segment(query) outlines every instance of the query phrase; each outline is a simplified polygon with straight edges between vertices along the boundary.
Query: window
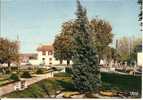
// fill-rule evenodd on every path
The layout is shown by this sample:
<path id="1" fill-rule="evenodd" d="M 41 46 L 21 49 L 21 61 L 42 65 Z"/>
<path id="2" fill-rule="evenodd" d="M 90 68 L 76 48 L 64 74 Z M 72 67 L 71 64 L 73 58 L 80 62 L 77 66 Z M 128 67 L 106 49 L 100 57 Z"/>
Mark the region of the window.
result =
<path id="1" fill-rule="evenodd" d="M 45 58 L 42 58 L 43 63 L 45 66 Z"/>
<path id="2" fill-rule="evenodd" d="M 49 50 L 48 55 L 52 55 L 52 51 L 50 51 Z"/>
<path id="3" fill-rule="evenodd" d="M 46 55 L 46 51 L 42 51 L 42 55 Z"/>

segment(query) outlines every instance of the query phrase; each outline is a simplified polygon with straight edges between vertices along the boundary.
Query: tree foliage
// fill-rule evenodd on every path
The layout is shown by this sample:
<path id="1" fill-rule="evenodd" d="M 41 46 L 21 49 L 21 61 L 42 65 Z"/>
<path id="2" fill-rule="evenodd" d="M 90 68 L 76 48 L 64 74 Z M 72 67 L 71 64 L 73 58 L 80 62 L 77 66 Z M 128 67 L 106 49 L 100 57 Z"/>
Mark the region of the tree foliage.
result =
<path id="1" fill-rule="evenodd" d="M 142 20 L 143 15 L 142 14 L 143 10 L 142 5 L 143 7 L 142 2 L 142 0 L 138 0 L 138 4 L 140 8 L 140 11 L 138 16 L 138 20 L 139 20 L 141 26 L 142 27 L 143 23 Z M 142 32 L 142 28 L 141 29 Z"/>
<path id="2" fill-rule="evenodd" d="M 133 42 L 133 46 L 129 60 L 131 61 L 129 62 L 137 61 L 137 54 L 138 52 L 142 52 L 142 39 L 140 38 L 136 38 Z"/>
<path id="3" fill-rule="evenodd" d="M 89 24 L 88 17 L 87 19 L 86 13 L 86 9 L 84 9 L 81 5 L 79 1 L 77 1 L 78 7 L 77 5 L 77 10 L 76 14 L 77 18 L 75 21 L 76 25 L 74 28 L 74 32 L 73 39 L 74 37 L 74 42 L 76 46 L 74 50 L 73 57 L 73 64 L 72 68 L 73 78 L 74 84 L 77 89 L 82 92 L 89 92 L 98 91 L 100 84 L 100 72 L 99 70 L 96 50 L 93 46 L 92 35 L 91 35 L 93 31 L 92 30 Z"/>
<path id="4" fill-rule="evenodd" d="M 130 48 L 129 39 L 126 37 L 124 37 L 119 40 L 118 48 L 117 48 L 119 56 L 120 56 L 120 60 L 123 61 L 127 61 L 127 60 L 129 56 Z"/>
<path id="5" fill-rule="evenodd" d="M 115 48 L 108 46 L 106 47 L 105 47 L 103 51 L 104 53 L 101 55 L 105 58 L 103 59 L 107 59 L 106 60 L 109 64 L 111 60 L 117 60 L 118 58 L 117 50 Z"/>
<path id="6" fill-rule="evenodd" d="M 136 61 L 137 59 L 137 53 L 142 51 L 142 39 L 140 38 L 131 39 L 126 37 L 124 37 L 120 39 L 118 44 L 117 51 L 119 56 L 119 60 L 122 61 L 130 61 L 128 62 L 132 61 Z"/>
<path id="7" fill-rule="evenodd" d="M 76 46 L 73 42 L 73 37 L 75 33 L 74 30 L 78 24 L 73 21 L 69 21 L 65 22 L 62 26 L 62 28 L 61 32 L 56 38 L 54 42 L 55 53 L 54 54 L 57 59 L 61 60 L 62 63 L 62 60 L 71 60 L 71 59 L 73 55 L 73 51 Z M 89 22 L 88 21 L 89 25 L 90 29 L 91 27 L 92 33 L 89 35 L 92 35 L 93 43 L 93 44 L 97 50 L 97 52 L 100 58 L 104 57 L 106 56 L 102 54 L 105 54 L 106 48 L 110 48 L 108 47 L 109 45 L 112 41 L 113 36 L 112 32 L 112 28 L 109 22 L 105 21 L 106 20 L 99 19 L 95 18 L 97 19 L 94 19 Z"/>
<path id="8" fill-rule="evenodd" d="M 93 32 L 92 37 L 94 41 L 94 45 L 97 49 L 98 54 L 100 58 L 103 58 L 103 56 L 105 49 L 110 48 L 107 46 L 111 43 L 112 43 L 113 34 L 112 33 L 112 27 L 109 22 L 106 21 L 98 18 L 94 19 L 92 19 L 90 23 L 91 27 L 93 30 Z"/>
<path id="9" fill-rule="evenodd" d="M 0 63 L 7 63 L 9 67 L 12 62 L 18 63 L 19 61 L 19 57 L 18 48 L 19 50 L 18 45 L 16 41 L 11 41 L 7 39 L 1 38 L 0 39 Z"/>
<path id="10" fill-rule="evenodd" d="M 67 22 L 62 25 L 62 30 L 61 32 L 56 38 L 53 45 L 54 47 L 54 52 L 55 50 L 54 54 L 55 58 L 59 60 L 60 60 L 60 62 L 61 64 L 63 60 L 67 60 L 67 64 L 69 64 L 71 59 L 72 59 L 73 52 L 74 46 L 72 38 L 73 36 L 73 23 L 71 22 Z"/>

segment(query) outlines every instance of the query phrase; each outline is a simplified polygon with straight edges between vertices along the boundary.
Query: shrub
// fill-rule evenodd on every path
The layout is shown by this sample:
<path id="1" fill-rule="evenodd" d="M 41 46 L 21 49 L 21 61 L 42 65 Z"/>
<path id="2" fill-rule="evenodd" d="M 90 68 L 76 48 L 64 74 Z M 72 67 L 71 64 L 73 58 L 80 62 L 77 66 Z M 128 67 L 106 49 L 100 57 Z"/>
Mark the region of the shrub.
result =
<path id="1" fill-rule="evenodd" d="M 114 86 L 117 87 L 122 90 L 129 91 L 137 91 L 141 93 L 141 82 L 142 84 L 141 80 L 141 76 L 136 76 L 128 75 L 124 75 L 112 73 L 101 73 L 101 79 L 103 83 L 105 82 L 106 83 L 110 83 L 110 85 L 113 89 Z"/>
<path id="2" fill-rule="evenodd" d="M 99 98 L 97 97 L 91 93 L 85 93 L 85 98 Z"/>
<path id="3" fill-rule="evenodd" d="M 22 75 L 20 76 L 23 78 L 31 78 L 32 77 L 29 71 L 24 71 Z"/>
<path id="4" fill-rule="evenodd" d="M 65 70 L 66 73 L 72 74 L 72 68 L 68 67 L 66 67 Z"/>
<path id="5" fill-rule="evenodd" d="M 5 74 L 10 74 L 11 71 L 9 70 L 5 70 Z"/>
<path id="6" fill-rule="evenodd" d="M 33 68 L 32 67 L 28 67 L 28 70 L 33 70 Z"/>
<path id="7" fill-rule="evenodd" d="M 17 65 L 16 67 L 12 66 L 14 67 L 11 67 L 11 71 L 17 71 L 18 69 Z"/>
<path id="8" fill-rule="evenodd" d="M 20 80 L 19 76 L 15 73 L 12 73 L 10 77 L 10 79 L 16 81 Z"/>
<path id="9" fill-rule="evenodd" d="M 44 74 L 44 70 L 40 68 L 38 68 L 36 72 L 36 74 Z"/>
<path id="10" fill-rule="evenodd" d="M 60 73 L 56 73 L 55 72 L 54 77 L 70 77 L 70 74 L 69 73 L 61 72 Z"/>
<path id="11" fill-rule="evenodd" d="M 59 70 L 55 67 L 50 68 L 54 71 L 58 71 Z"/>

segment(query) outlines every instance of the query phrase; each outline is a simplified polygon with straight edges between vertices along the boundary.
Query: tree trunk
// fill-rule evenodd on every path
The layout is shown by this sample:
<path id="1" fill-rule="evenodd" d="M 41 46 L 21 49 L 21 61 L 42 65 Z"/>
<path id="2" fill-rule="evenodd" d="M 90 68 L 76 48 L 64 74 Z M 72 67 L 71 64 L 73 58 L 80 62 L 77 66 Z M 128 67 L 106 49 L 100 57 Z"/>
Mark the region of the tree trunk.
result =
<path id="1" fill-rule="evenodd" d="M 67 60 L 67 67 L 70 63 L 70 60 Z"/>
<path id="2" fill-rule="evenodd" d="M 12 62 L 8 62 L 8 69 L 11 73 L 11 65 L 10 67 L 11 63 Z"/>
<path id="3" fill-rule="evenodd" d="M 60 64 L 64 63 L 63 62 L 62 58 L 61 60 L 60 58 Z"/>
<path id="4" fill-rule="evenodd" d="M 18 62 L 17 67 L 17 72 L 19 79 L 20 77 L 20 64 Z M 32 70 L 33 70 L 33 69 L 32 68 Z"/>

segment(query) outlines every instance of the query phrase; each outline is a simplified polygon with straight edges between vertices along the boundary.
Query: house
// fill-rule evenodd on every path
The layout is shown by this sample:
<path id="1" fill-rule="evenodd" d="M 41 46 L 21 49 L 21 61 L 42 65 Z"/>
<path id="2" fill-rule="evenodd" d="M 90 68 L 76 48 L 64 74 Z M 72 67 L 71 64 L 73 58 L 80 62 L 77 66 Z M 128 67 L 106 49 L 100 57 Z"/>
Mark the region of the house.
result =
<path id="1" fill-rule="evenodd" d="M 22 53 L 24 54 L 20 54 L 20 64 L 23 65 L 30 63 L 29 62 L 29 60 L 33 59 L 37 59 L 37 54 L 35 53 Z"/>
<path id="2" fill-rule="evenodd" d="M 37 48 L 37 50 L 38 55 L 37 60 L 41 63 L 39 64 L 50 65 L 57 63 L 58 62 L 54 57 L 54 49 L 52 45 L 43 45 Z"/>
<path id="3" fill-rule="evenodd" d="M 60 64 L 60 61 L 55 59 L 54 54 L 54 47 L 51 45 L 42 45 L 38 47 L 37 50 L 37 59 L 33 59 L 29 60 L 29 63 L 33 65 L 46 65 L 50 66 L 51 65 L 55 65 Z M 63 64 L 66 64 L 66 61 L 63 61 Z"/>

